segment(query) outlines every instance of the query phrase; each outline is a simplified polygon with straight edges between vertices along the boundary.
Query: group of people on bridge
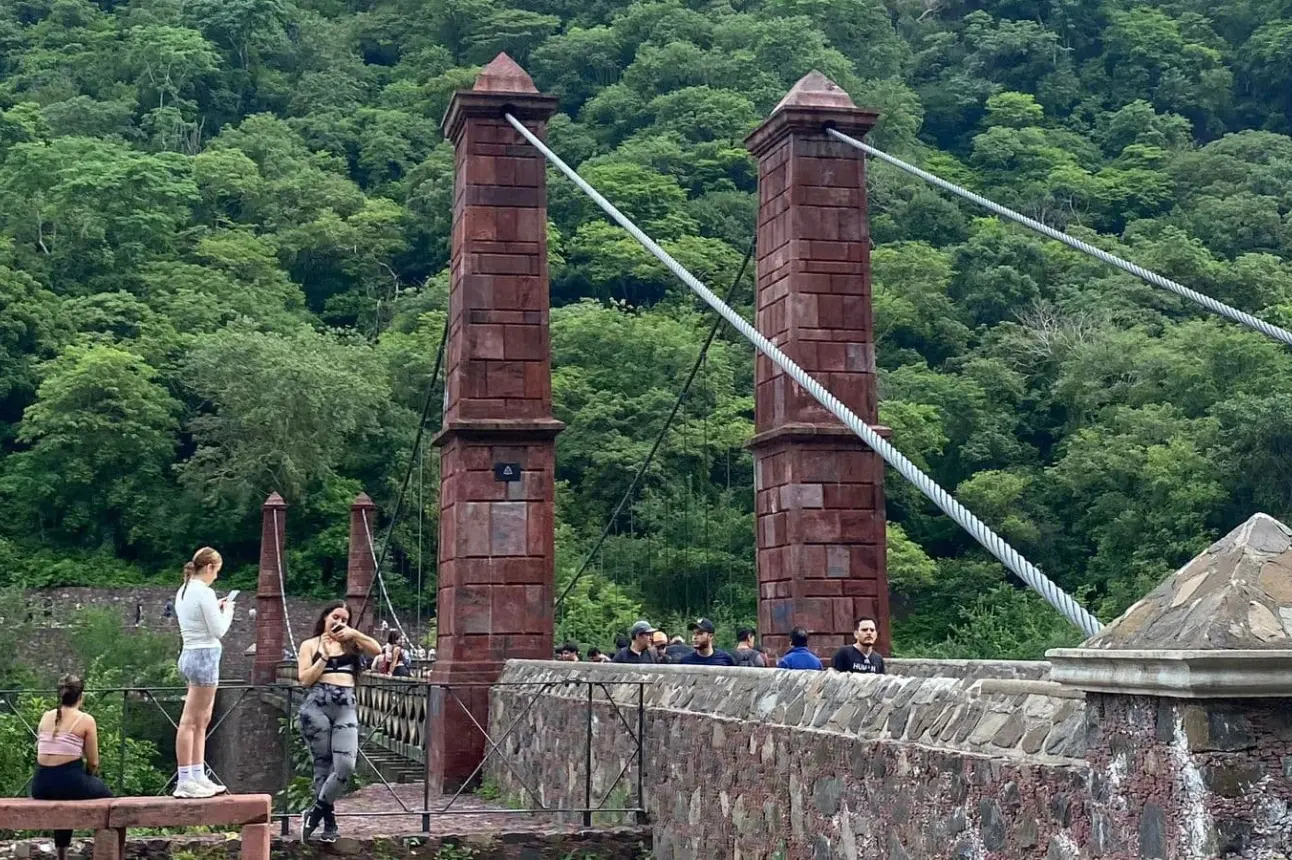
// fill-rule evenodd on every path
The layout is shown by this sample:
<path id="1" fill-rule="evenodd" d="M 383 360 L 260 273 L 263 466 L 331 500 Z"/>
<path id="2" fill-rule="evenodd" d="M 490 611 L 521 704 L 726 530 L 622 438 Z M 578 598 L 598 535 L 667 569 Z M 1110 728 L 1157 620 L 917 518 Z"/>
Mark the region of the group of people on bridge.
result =
<path id="1" fill-rule="evenodd" d="M 392 634 L 385 648 L 375 639 L 351 625 L 350 611 L 343 599 L 329 602 L 318 616 L 310 638 L 301 643 L 297 655 L 297 681 L 309 691 L 297 712 L 297 726 L 313 757 L 313 804 L 302 813 L 302 841 L 308 841 L 318 831 L 320 841 L 334 842 L 339 836 L 334 806 L 354 773 L 359 744 L 356 684 L 365 662 L 375 659 L 387 674 L 398 674 L 401 658 L 398 634 Z M 177 667 L 187 686 L 175 742 L 178 769 L 173 794 L 176 798 L 205 799 L 227 792 L 227 788 L 214 780 L 205 760 L 205 743 L 220 677 L 222 641 L 233 622 L 237 590 L 218 598 L 213 588 L 224 561 L 214 548 L 202 547 L 184 567 L 183 582 L 172 603 L 183 643 Z M 100 762 L 96 721 L 83 710 L 84 683 L 70 674 L 60 680 L 57 706 L 43 715 L 37 729 L 37 771 L 32 782 L 32 797 L 41 800 L 86 800 L 112 797 L 112 792 L 97 774 Z M 55 831 L 55 846 L 64 855 L 71 838 L 71 831 Z"/>
<path id="2" fill-rule="evenodd" d="M 334 599 L 321 610 L 310 635 L 297 650 L 297 681 L 308 691 L 297 713 L 297 726 L 313 757 L 313 804 L 302 812 L 301 840 L 335 841 L 339 835 L 334 806 L 354 773 L 360 747 L 356 689 L 359 674 L 369 666 L 381 674 L 406 675 L 408 648 L 400 633 L 390 632 L 385 646 L 353 625 L 346 601 Z M 205 763 L 206 738 L 220 681 L 222 642 L 235 616 L 237 590 L 218 598 L 213 587 L 224 563 L 220 553 L 203 546 L 184 567 L 183 582 L 172 603 L 183 641 L 177 669 L 188 685 L 175 742 L 178 769 L 173 793 L 176 798 L 205 799 L 227 792 Z M 82 709 L 85 685 L 78 677 L 64 676 L 59 685 L 57 706 L 43 715 L 37 730 L 37 770 L 32 783 L 32 797 L 45 800 L 80 800 L 112 797 L 111 791 L 97 775 L 100 760 L 96 721 Z M 808 647 L 809 632 L 798 626 L 790 634 L 790 649 L 779 658 L 757 644 L 753 628 L 738 629 L 736 648 L 731 652 L 715 648 L 716 625 L 703 617 L 689 624 L 690 645 L 642 620 L 634 623 L 612 657 L 588 648 L 589 661 L 645 665 L 665 664 L 823 670 L 824 664 Z M 883 674 L 886 666 L 876 649 L 877 627 L 874 618 L 862 617 L 855 624 L 854 643 L 837 650 L 829 666 L 833 671 Z M 572 642 L 558 648 L 557 660 L 580 661 L 580 647 Z M 57 831 L 54 844 L 63 852 L 70 842 L 71 831 Z"/>
<path id="3" fill-rule="evenodd" d="M 795 627 L 790 634 L 790 649 L 780 658 L 756 643 L 756 631 L 748 627 L 739 628 L 736 633 L 737 645 L 731 652 L 715 648 L 716 625 L 708 618 L 700 618 L 688 624 L 692 642 L 688 646 L 680 636 L 670 637 L 643 619 L 632 625 L 627 636 L 616 643 L 617 651 L 610 657 L 593 646 L 587 650 L 587 661 L 629 664 L 733 666 L 755 668 L 776 668 L 796 670 L 822 670 L 827 668 L 809 647 L 809 633 L 804 627 Z M 884 658 L 875 648 L 878 635 L 877 623 L 873 617 L 863 616 L 854 625 L 854 642 L 837 649 L 828 668 L 833 672 L 885 674 Z M 581 654 L 578 643 L 569 642 L 559 646 L 555 656 L 558 661 L 580 662 Z"/>

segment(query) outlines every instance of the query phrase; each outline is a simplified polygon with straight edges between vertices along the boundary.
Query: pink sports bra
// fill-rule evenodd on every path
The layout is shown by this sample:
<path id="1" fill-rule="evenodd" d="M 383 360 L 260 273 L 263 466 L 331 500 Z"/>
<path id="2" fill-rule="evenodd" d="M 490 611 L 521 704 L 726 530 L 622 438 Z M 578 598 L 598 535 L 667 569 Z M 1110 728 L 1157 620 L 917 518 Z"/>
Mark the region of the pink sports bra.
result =
<path id="1" fill-rule="evenodd" d="M 37 755 L 62 756 L 82 756 L 84 751 L 84 738 L 71 732 L 85 714 L 81 713 L 71 724 L 66 731 L 44 731 L 38 733 Z"/>

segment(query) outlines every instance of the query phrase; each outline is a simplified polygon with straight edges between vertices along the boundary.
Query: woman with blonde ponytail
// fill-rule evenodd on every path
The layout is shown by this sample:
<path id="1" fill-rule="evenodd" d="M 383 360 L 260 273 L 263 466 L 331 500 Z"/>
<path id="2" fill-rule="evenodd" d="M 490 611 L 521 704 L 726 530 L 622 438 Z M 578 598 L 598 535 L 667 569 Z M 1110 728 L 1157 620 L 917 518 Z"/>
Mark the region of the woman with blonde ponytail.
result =
<path id="1" fill-rule="evenodd" d="M 221 554 L 209 547 L 202 547 L 184 567 L 184 582 L 175 598 L 175 612 L 181 631 L 183 646 L 178 665 L 188 687 L 176 738 L 178 778 L 174 796 L 184 798 L 207 798 L 226 791 L 225 787 L 212 782 L 207 775 L 204 759 L 206 735 L 218 686 L 223 637 L 230 627 L 234 613 L 233 593 L 224 599 L 217 599 L 211 587 L 222 566 Z"/>

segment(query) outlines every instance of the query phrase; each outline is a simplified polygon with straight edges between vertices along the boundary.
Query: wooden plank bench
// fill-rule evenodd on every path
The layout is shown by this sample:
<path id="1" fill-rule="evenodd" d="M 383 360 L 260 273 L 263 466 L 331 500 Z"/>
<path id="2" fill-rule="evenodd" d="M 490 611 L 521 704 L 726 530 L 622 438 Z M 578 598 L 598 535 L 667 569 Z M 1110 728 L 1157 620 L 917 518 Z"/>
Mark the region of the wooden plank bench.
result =
<path id="1" fill-rule="evenodd" d="M 241 860 L 268 860 L 270 847 L 271 796 L 262 795 L 227 795 L 206 799 L 186 800 L 163 797 L 128 797 L 81 801 L 46 801 L 27 799 L 0 799 L 0 830 L 95 830 L 94 860 L 119 860 L 123 857 L 127 829 L 196 826 L 236 826 L 241 828 Z"/>

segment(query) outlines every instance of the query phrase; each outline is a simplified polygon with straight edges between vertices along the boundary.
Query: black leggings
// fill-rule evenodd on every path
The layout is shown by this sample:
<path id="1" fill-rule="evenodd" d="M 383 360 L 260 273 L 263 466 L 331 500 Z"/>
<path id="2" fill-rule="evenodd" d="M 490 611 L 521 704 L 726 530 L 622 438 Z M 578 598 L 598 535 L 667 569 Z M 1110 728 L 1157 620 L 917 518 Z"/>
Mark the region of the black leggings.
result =
<path id="1" fill-rule="evenodd" d="M 35 800 L 87 800 L 108 798 L 113 796 L 111 791 L 101 779 L 86 772 L 81 760 L 58 766 L 39 766 L 33 779 L 31 793 Z M 55 830 L 55 846 L 64 848 L 70 846 L 72 830 Z"/>

